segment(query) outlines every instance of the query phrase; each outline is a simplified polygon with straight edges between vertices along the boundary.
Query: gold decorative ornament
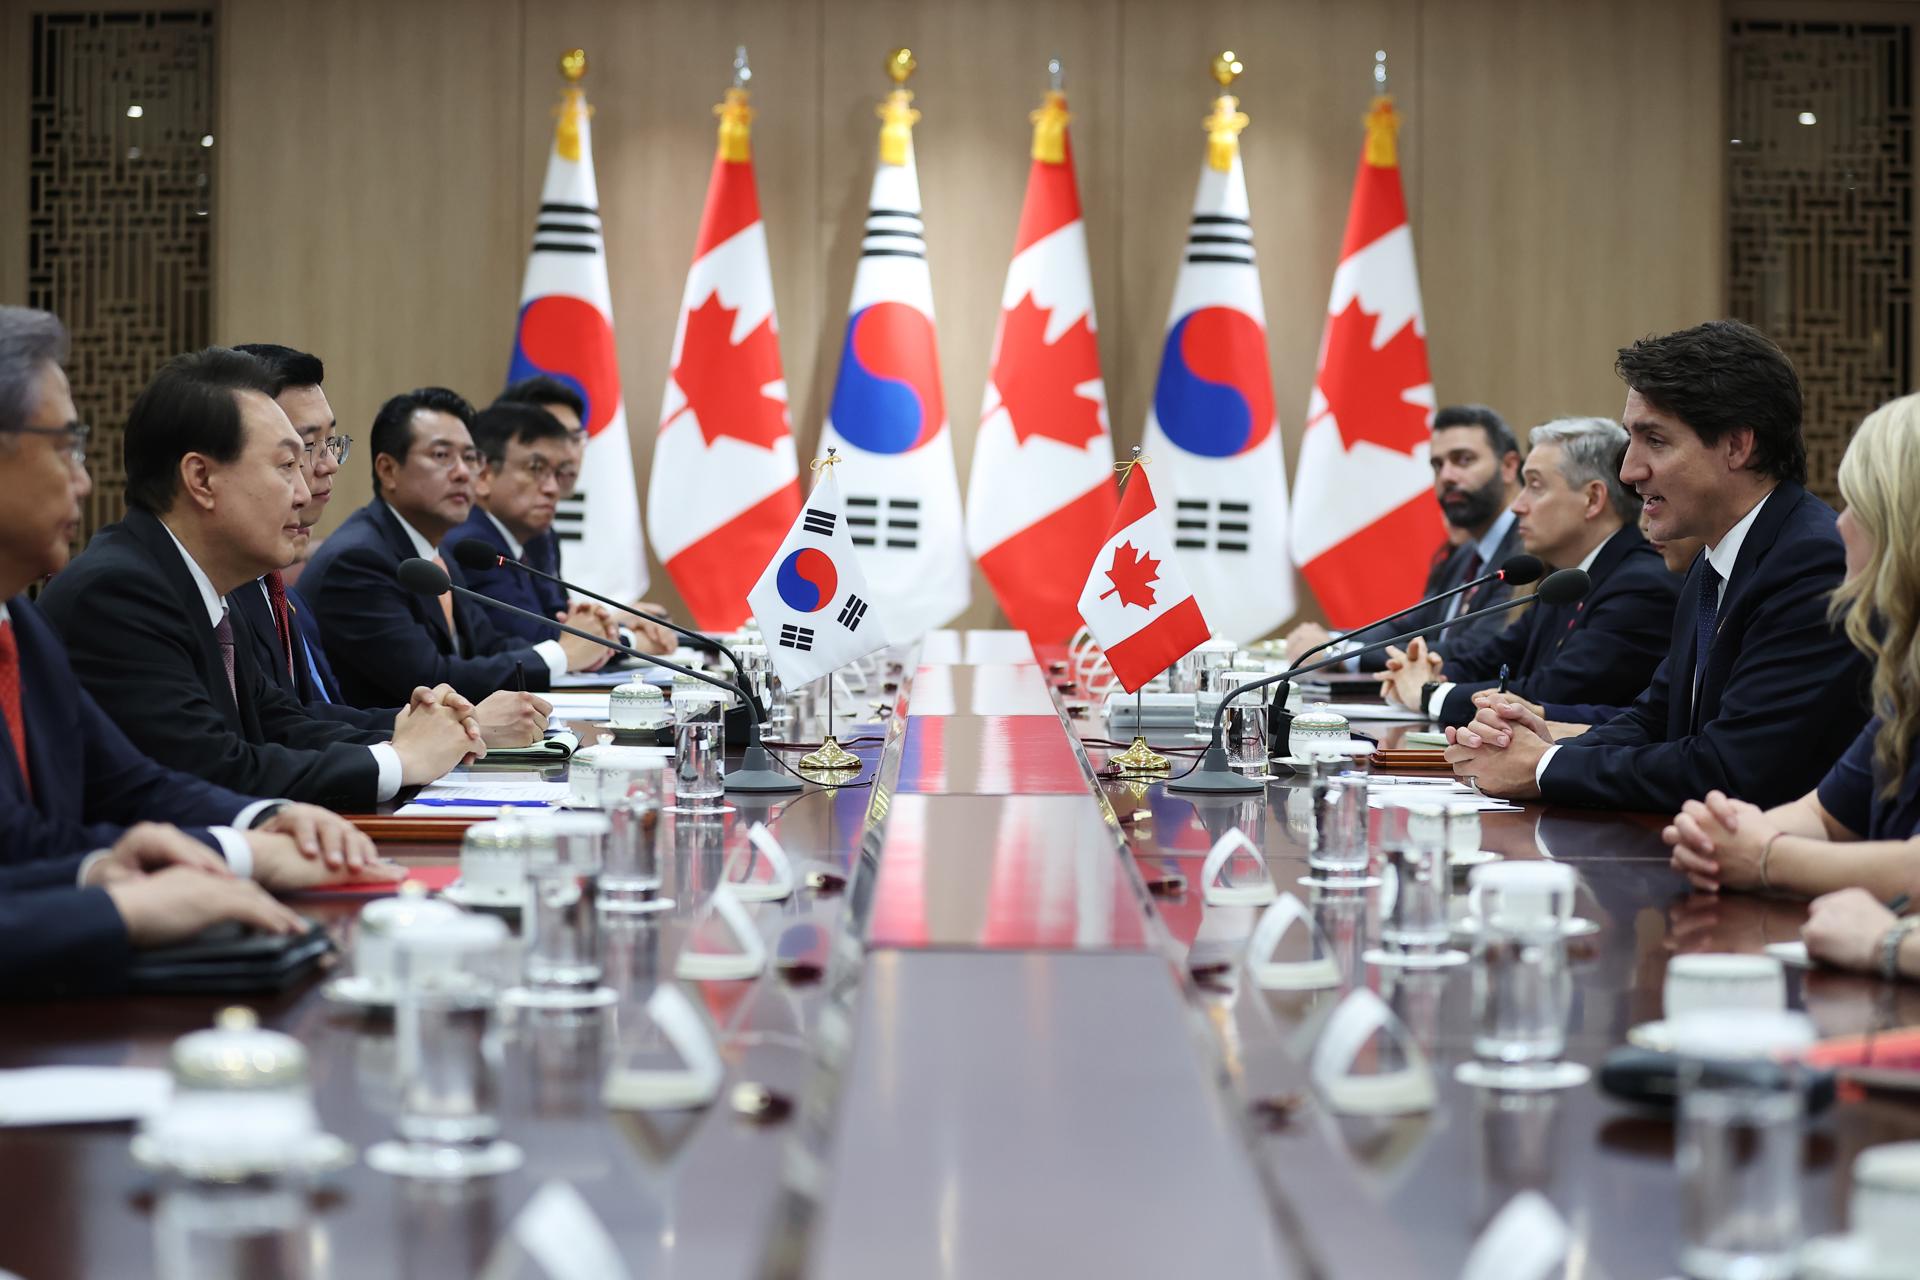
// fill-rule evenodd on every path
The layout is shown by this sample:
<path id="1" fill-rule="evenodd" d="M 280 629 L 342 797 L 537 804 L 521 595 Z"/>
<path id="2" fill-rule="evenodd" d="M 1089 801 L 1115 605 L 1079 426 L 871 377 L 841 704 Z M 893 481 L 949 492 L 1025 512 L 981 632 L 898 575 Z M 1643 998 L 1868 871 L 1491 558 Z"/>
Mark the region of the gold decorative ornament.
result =
<path id="1" fill-rule="evenodd" d="M 922 114 L 911 106 L 913 94 L 903 86 L 917 67 L 917 62 L 908 48 L 898 48 L 889 54 L 886 63 L 886 71 L 896 86 L 876 110 L 882 122 L 879 144 L 880 163 L 898 166 L 906 165 L 911 148 L 912 128 Z"/>
<path id="2" fill-rule="evenodd" d="M 562 158 L 571 162 L 579 162 L 583 152 L 581 139 L 585 122 L 592 110 L 586 103 L 580 83 L 587 71 L 587 55 L 583 49 L 575 48 L 564 52 L 559 61 L 559 70 L 566 83 L 554 112 L 556 119 L 555 149 Z"/>
<path id="3" fill-rule="evenodd" d="M 1203 122 L 1208 134 L 1208 164 L 1214 170 L 1224 172 L 1230 170 L 1238 149 L 1238 135 L 1249 124 L 1249 117 L 1238 109 L 1238 99 L 1228 91 L 1236 78 L 1244 72 L 1244 63 L 1229 49 L 1213 58 L 1211 72 L 1223 91 L 1215 101 L 1212 114 Z"/>
<path id="4" fill-rule="evenodd" d="M 726 92 L 722 103 L 714 107 L 714 114 L 720 119 L 718 143 L 719 157 L 726 162 L 743 163 L 750 159 L 750 123 L 756 112 L 748 105 L 749 93 L 747 87 L 752 75 L 744 46 L 737 46 L 733 62 L 733 82 Z"/>
<path id="5" fill-rule="evenodd" d="M 1040 108 L 1029 114 L 1034 127 L 1031 159 L 1052 164 L 1065 163 L 1067 126 L 1070 119 L 1065 93 L 1057 89 L 1047 92 Z"/>
<path id="6" fill-rule="evenodd" d="M 588 59 L 584 49 L 574 48 L 563 53 L 559 61 L 559 69 L 562 76 L 570 83 L 577 84 L 586 74 L 588 67 Z"/>
<path id="7" fill-rule="evenodd" d="M 1111 763 L 1124 774 L 1137 775 L 1170 772 L 1170 762 L 1168 758 L 1152 750 L 1141 735 L 1136 734 L 1127 750 L 1111 759 Z"/>
<path id="8" fill-rule="evenodd" d="M 1367 132 L 1364 150 L 1365 164 L 1375 167 L 1397 167 L 1397 132 L 1402 118 L 1394 108 L 1391 94 L 1379 94 L 1372 99 L 1369 109 L 1363 119 Z"/>
<path id="9" fill-rule="evenodd" d="M 859 758 L 841 747 L 833 734 L 829 733 L 820 748 L 801 757 L 799 764 L 802 769 L 835 772 L 857 770 L 863 766 Z"/>

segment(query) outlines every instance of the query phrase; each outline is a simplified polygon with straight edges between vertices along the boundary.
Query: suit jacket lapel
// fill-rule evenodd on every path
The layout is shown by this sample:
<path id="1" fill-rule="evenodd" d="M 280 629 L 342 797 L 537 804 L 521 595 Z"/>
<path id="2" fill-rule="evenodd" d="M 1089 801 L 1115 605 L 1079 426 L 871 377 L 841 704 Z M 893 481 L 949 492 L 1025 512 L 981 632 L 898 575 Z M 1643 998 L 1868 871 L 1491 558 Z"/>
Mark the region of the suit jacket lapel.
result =
<path id="1" fill-rule="evenodd" d="M 390 549 L 397 556 L 396 564 L 418 557 L 416 548 L 398 518 L 384 502 L 376 498 L 374 502 L 374 516 Z M 448 631 L 443 613 L 437 599 L 408 592 L 411 607 L 417 617 L 444 642 L 447 653 L 460 654 L 460 648 Z M 460 601 L 455 597 L 455 612 L 458 619 Z M 453 571 L 450 565 L 448 570 L 451 581 Z"/>
<path id="2" fill-rule="evenodd" d="M 158 519 L 140 508 L 130 509 L 123 525 L 156 563 L 162 578 L 180 600 L 183 625 L 194 640 L 197 666 L 210 695 L 237 733 L 244 731 L 240 710 L 226 680 L 224 663 L 198 587 L 174 543 L 174 537 Z M 236 687 L 238 683 L 240 639 L 236 634 Z"/>
<path id="3" fill-rule="evenodd" d="M 60 684 L 51 674 L 49 656 L 38 649 L 48 638 L 48 628 L 23 622 L 26 604 L 24 595 L 8 602 L 18 654 L 29 772 L 34 781 L 34 806 L 44 813 L 51 813 L 48 803 L 53 789 L 75 771 L 49 757 L 64 736 L 64 718 L 55 696 Z M 0 772 L 6 794 L 24 801 L 23 780 L 9 734 L 0 731 L 0 757 L 9 766 Z"/>

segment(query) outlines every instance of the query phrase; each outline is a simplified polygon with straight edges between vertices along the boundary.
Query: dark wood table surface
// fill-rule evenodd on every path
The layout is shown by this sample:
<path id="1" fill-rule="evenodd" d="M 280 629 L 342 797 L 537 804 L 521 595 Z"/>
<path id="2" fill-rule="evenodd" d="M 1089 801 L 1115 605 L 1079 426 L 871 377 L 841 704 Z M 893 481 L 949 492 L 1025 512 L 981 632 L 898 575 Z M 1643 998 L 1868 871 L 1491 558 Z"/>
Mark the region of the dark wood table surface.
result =
<path id="1" fill-rule="evenodd" d="M 669 815 L 661 833 L 674 911 L 607 929 L 607 974 L 622 1000 L 604 1013 L 519 1015 L 505 1022 L 503 1130 L 529 1157 L 518 1172 L 453 1188 L 396 1181 L 356 1163 L 312 1201 L 311 1273 L 339 1276 L 474 1276 L 486 1268 L 535 1191 L 557 1179 L 579 1191 L 635 1276 L 1452 1276 L 1487 1220 L 1518 1190 L 1541 1190 L 1569 1221 L 1579 1253 L 1613 1280 L 1675 1272 L 1679 1204 L 1670 1124 L 1585 1087 L 1551 1095 L 1487 1094 L 1455 1084 L 1451 1067 L 1468 1057 L 1469 968 L 1419 973 L 1370 968 L 1357 958 L 1377 929 L 1377 895 L 1310 901 L 1343 958 L 1343 985 L 1325 992 L 1262 992 L 1237 969 L 1195 980 L 1188 959 L 1233 955 L 1256 910 L 1202 903 L 1199 862 L 1220 832 L 1238 825 L 1264 850 L 1275 884 L 1290 889 L 1306 870 L 1296 786 L 1277 782 L 1251 801 L 1190 801 L 1160 787 L 1103 779 L 1099 721 L 1066 720 L 1042 665 L 927 665 L 904 680 L 857 785 L 745 804 L 717 816 Z M 1602 927 L 1576 948 L 1568 1057 L 1594 1066 L 1635 1024 L 1658 1017 L 1666 959 L 1681 951 L 1749 951 L 1796 936 L 1805 907 L 1785 900 L 1695 895 L 1668 868 L 1653 819 L 1529 807 L 1484 819 L 1485 845 L 1510 858 L 1556 858 L 1581 872 L 1580 911 Z M 754 820 L 767 822 L 797 861 L 844 870 L 846 889 L 751 908 L 771 951 L 802 963 L 744 982 L 688 984 L 719 1031 L 729 1080 L 767 1083 L 797 1104 L 784 1121 L 756 1124 L 721 1103 L 694 1113 L 607 1112 L 598 1095 L 612 1054 L 651 1051 L 657 1038 L 639 1008 L 673 963 Z M 156 1180 L 131 1162 L 126 1125 L 0 1129 L 0 1266 L 32 1280 L 156 1275 Z M 1336 1116 L 1313 1096 L 1299 1046 L 1329 1002 L 1362 983 L 1386 999 L 1433 1061 L 1440 1101 L 1430 1112 L 1370 1122 Z M 0 1067 L 75 1063 L 162 1066 L 173 1038 L 208 1024 L 224 1000 L 148 996 L 0 1006 Z M 391 1022 L 329 1005 L 316 982 L 248 1005 L 307 1045 L 321 1122 L 359 1148 L 392 1135 L 394 1068 Z M 1803 1200 L 1810 1233 L 1843 1222 L 1847 1165 L 1865 1145 L 1920 1136 L 1920 1107 L 1878 1098 L 1844 1103 L 1809 1124 Z M 1920 994 L 1833 972 L 1789 973 L 1790 998 L 1831 1035 L 1920 1021 Z M 304 899 L 350 954 L 357 901 Z M 1299 1094 L 1303 1105 L 1279 1128 L 1255 1120 L 1251 1102 Z M 1172 867 L 1187 877 L 1187 892 L 1155 898 L 1144 883 Z M 403 861 L 446 861 L 454 847 L 385 845 Z"/>

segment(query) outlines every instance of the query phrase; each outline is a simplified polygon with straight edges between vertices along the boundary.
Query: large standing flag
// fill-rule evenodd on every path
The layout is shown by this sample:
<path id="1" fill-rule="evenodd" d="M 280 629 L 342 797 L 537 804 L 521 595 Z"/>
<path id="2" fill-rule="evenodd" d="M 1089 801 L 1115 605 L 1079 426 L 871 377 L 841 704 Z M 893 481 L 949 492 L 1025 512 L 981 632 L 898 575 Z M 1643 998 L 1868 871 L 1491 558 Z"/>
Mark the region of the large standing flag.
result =
<path id="1" fill-rule="evenodd" d="M 1409 603 L 1421 594 L 1432 552 L 1445 533 L 1432 492 L 1429 427 L 1434 406 L 1412 239 L 1397 162 L 1398 116 L 1384 93 L 1371 106 L 1338 268 L 1334 275 L 1318 369 L 1296 474 L 1293 543 L 1298 562 L 1333 626 L 1350 627 Z"/>
<path id="2" fill-rule="evenodd" d="M 800 509 L 801 494 L 780 355 L 765 230 L 760 218 L 749 137 L 750 119 L 743 50 L 736 62 L 736 82 L 719 108 L 719 144 L 675 334 L 648 492 L 647 533 L 699 627 L 732 631 L 748 617 L 747 591 Z"/>
<path id="3" fill-rule="evenodd" d="M 863 574 L 853 529 L 834 474 L 838 467 L 829 463 L 790 530 L 747 596 L 754 616 L 769 644 L 769 658 L 784 684 L 791 688 L 809 683 L 890 643 L 889 628 L 874 606 L 874 595 Z"/>
<path id="4" fill-rule="evenodd" d="M 1078 628 L 1077 596 L 1084 574 L 1109 526 L 1117 503 L 1112 478 L 1113 455 L 1098 353 L 1087 248 L 1068 137 L 1066 95 L 1055 88 L 1033 115 L 1032 165 L 1002 303 L 967 496 L 968 544 L 1011 622 L 1039 642 L 1064 642 Z"/>
<path id="5" fill-rule="evenodd" d="M 560 60 L 567 86 L 562 91 L 553 146 L 542 191 L 539 215 L 522 290 L 520 309 L 508 381 L 545 373 L 574 388 L 585 400 L 586 447 L 578 499 L 583 503 L 578 548 L 567 551 L 567 574 L 600 593 L 620 599 L 637 599 L 646 589 L 648 576 L 611 313 L 611 299 L 591 148 L 590 111 L 579 83 L 586 70 L 585 53 L 574 49 Z M 573 531 L 561 526 L 563 539 Z"/>
<path id="6" fill-rule="evenodd" d="M 913 638 L 954 618 L 970 601 L 971 578 L 954 457 L 938 366 L 931 286 L 911 132 L 919 116 L 903 83 L 915 65 L 907 50 L 898 50 L 887 63 L 896 85 L 881 107 L 879 155 L 853 288 L 843 352 L 820 446 L 838 449 L 852 538 L 900 640 Z"/>
<path id="7" fill-rule="evenodd" d="M 1222 635 L 1246 643 L 1268 632 L 1294 612 L 1293 567 L 1287 552 L 1288 499 L 1268 356 L 1263 306 L 1238 136 L 1249 120 L 1227 88 L 1243 68 L 1229 52 L 1214 60 L 1214 72 L 1223 89 L 1206 124 L 1209 140 L 1145 433 L 1145 448 L 1160 461 L 1160 473 L 1174 502 L 1178 556 L 1207 616 Z"/>
<path id="8" fill-rule="evenodd" d="M 1111 527 L 1084 583 L 1078 602 L 1078 611 L 1124 689 L 1132 693 L 1210 637 L 1208 621 L 1175 556 L 1176 537 L 1157 503 L 1144 466 L 1134 463 Z"/>

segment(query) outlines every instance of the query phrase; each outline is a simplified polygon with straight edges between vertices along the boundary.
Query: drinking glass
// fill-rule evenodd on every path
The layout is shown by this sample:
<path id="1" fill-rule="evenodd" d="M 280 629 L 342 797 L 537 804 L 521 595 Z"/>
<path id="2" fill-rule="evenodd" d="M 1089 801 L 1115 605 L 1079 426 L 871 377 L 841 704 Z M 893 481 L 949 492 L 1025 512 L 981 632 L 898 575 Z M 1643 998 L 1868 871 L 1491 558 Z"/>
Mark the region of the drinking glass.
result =
<path id="1" fill-rule="evenodd" d="M 464 914 L 454 919 L 419 923 L 394 938 L 396 979 L 395 1042 L 399 1103 L 396 1127 L 401 1140 L 378 1143 L 366 1152 L 369 1166 L 402 1177 L 457 1179 L 504 1172 L 520 1165 L 520 1149 L 498 1139 L 497 1103 L 501 1053 L 493 1018 L 496 1001 L 508 979 L 512 954 L 505 925 L 495 917 Z"/>
<path id="2" fill-rule="evenodd" d="M 527 1003 L 570 1006 L 604 1002 L 597 913 L 598 881 L 603 872 L 611 825 L 607 814 L 583 813 L 549 815 L 532 824 L 544 839 L 528 857 L 526 906 L 523 916 L 525 999 Z"/>
<path id="3" fill-rule="evenodd" d="M 1265 703 L 1259 698 L 1250 695 L 1230 702 L 1223 726 L 1223 742 L 1228 752 L 1230 767 L 1236 773 L 1266 773 L 1268 752 L 1268 718 Z M 1222 702 L 1242 687 L 1265 677 L 1261 671 L 1228 670 L 1216 674 L 1214 682 L 1218 697 Z"/>
<path id="4" fill-rule="evenodd" d="M 1322 745 L 1310 751 L 1309 790 L 1313 820 L 1308 859 L 1311 868 L 1332 873 L 1318 883 L 1359 887 L 1369 883 L 1367 875 L 1370 860 L 1368 791 L 1371 765 L 1370 751 Z"/>
<path id="5" fill-rule="evenodd" d="M 724 721 L 725 699 L 714 687 L 685 676 L 676 677 L 674 689 L 676 767 L 675 778 L 675 805 L 691 809 L 717 809 L 724 792 Z"/>
<path id="6" fill-rule="evenodd" d="M 656 847 L 665 785 L 665 761 L 653 761 L 622 775 L 608 777 L 601 787 L 600 806 L 610 823 L 604 865 L 598 884 L 598 905 L 603 912 L 646 913 L 672 908 L 673 900 L 660 896 L 663 879 Z"/>
<path id="7" fill-rule="evenodd" d="M 1571 983 L 1564 940 L 1557 930 L 1514 930 L 1484 924 L 1476 941 L 1473 981 L 1472 1039 L 1474 1054 L 1492 1069 L 1494 1087 L 1526 1088 L 1554 1073 L 1551 1068 L 1565 1052 L 1567 1024 L 1571 1009 Z"/>
<path id="8" fill-rule="evenodd" d="M 1194 729 L 1196 733 L 1210 735 L 1214 717 L 1220 705 L 1221 694 L 1216 685 L 1217 676 L 1231 667 L 1235 650 L 1231 642 L 1210 639 L 1197 648 L 1192 655 L 1195 659 L 1193 674 L 1195 697 Z"/>
<path id="9" fill-rule="evenodd" d="M 1394 884 L 1380 931 L 1387 948 L 1367 953 L 1371 964 L 1433 967 L 1462 963 L 1469 957 L 1445 946 L 1451 935 L 1450 878 L 1444 808 L 1438 805 L 1409 805 L 1403 821 L 1392 825 L 1400 833 L 1383 852 Z"/>

